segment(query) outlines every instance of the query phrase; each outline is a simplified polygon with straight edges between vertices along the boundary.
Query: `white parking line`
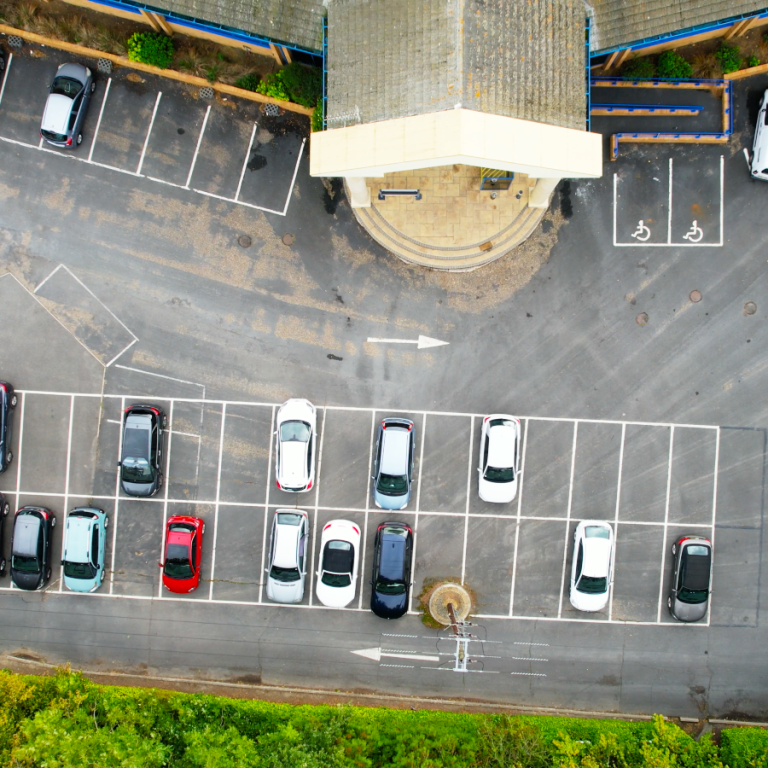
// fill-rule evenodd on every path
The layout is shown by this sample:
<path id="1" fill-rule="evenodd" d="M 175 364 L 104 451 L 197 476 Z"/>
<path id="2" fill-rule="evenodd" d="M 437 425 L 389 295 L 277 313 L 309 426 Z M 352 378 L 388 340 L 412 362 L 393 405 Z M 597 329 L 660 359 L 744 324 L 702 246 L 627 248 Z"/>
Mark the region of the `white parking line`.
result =
<path id="1" fill-rule="evenodd" d="M 15 510 L 19 510 L 20 500 L 20 485 L 24 428 L 24 418 L 25 412 L 26 396 L 23 391 L 16 391 L 21 393 L 21 412 L 19 420 L 19 431 L 18 446 L 16 460 L 17 473 L 16 478 L 15 503 Z M 11 588 L 15 587 L 11 579 Z"/>
<path id="2" fill-rule="evenodd" d="M 108 77 L 108 79 L 100 110 L 92 141 L 88 157 L 88 162 L 92 161 L 92 157 L 98 136 L 107 99 L 110 91 L 112 79 Z"/>
<path id="3" fill-rule="evenodd" d="M 65 478 L 64 505 L 61 522 L 62 528 L 61 557 L 60 559 L 63 563 L 66 540 L 66 518 L 68 510 L 70 479 L 71 457 L 75 398 L 71 395 L 70 400 L 70 409 L 68 431 Z M 63 592 L 63 573 L 64 567 L 60 564 L 60 571 L 58 592 Z"/>
<path id="4" fill-rule="evenodd" d="M 116 552 L 116 541 L 118 522 L 118 515 L 120 483 L 120 469 L 118 469 L 116 475 L 114 501 L 114 513 L 112 523 L 112 548 L 110 576 L 109 594 L 113 596 Z M 117 457 L 118 465 L 121 460 L 122 444 L 122 429 L 118 434 L 118 446 Z M 121 420 L 124 416 L 125 402 L 126 397 L 122 397 L 120 410 Z"/>
<path id="5" fill-rule="evenodd" d="M 10 53 L 9 56 L 1 86 L 0 87 L 0 104 L 1 106 L 11 66 L 13 59 L 13 53 Z"/>
<path id="6" fill-rule="evenodd" d="M 715 449 L 715 461 L 713 491 L 712 518 L 711 535 L 711 544 L 714 551 L 716 526 L 716 518 L 718 483 L 719 467 L 720 443 L 720 429 L 718 429 L 716 438 Z M 713 565 L 714 560 L 712 558 L 710 574 L 710 591 L 713 591 L 713 578 L 714 574 Z M 711 603 L 707 612 L 707 620 L 706 625 L 710 627 L 711 617 Z"/>
<path id="7" fill-rule="evenodd" d="M 218 533 L 218 517 L 220 501 L 221 475 L 223 459 L 223 452 L 226 417 L 226 403 L 222 406 L 219 451 L 217 472 L 216 495 L 214 509 L 214 527 L 209 591 L 208 601 L 213 600 L 213 592 L 215 577 L 216 549 Z"/>
<path id="8" fill-rule="evenodd" d="M 247 151 L 244 158 L 238 184 L 234 200 L 236 203 L 239 199 L 245 172 L 258 125 L 255 121 L 252 132 Z"/>
<path id="9" fill-rule="evenodd" d="M 375 433 L 375 411 L 371 412 L 371 430 L 369 444 L 369 455 L 366 490 L 365 510 L 362 551 L 360 574 L 361 572 L 361 586 L 358 603 L 358 608 L 362 608 L 363 591 L 362 586 L 364 582 L 365 564 L 365 556 L 369 515 L 371 473 L 373 448 Z M 413 572 L 411 571 L 411 579 Z"/>
<path id="10" fill-rule="evenodd" d="M 293 192 L 296 178 L 298 171 L 300 162 L 302 158 L 304 148 L 306 141 L 306 137 L 302 142 L 297 158 L 294 170 L 285 205 L 282 212 L 282 215 L 286 215 Z"/>
<path id="11" fill-rule="evenodd" d="M 668 458 L 668 472 L 663 530 L 662 552 L 659 593 L 657 616 L 657 623 L 661 623 L 661 616 L 664 586 L 664 575 L 666 563 L 667 537 L 671 489 L 674 437 L 675 431 L 674 426 L 670 429 L 669 455 Z"/>
<path id="12" fill-rule="evenodd" d="M 148 130 L 145 139 L 140 158 L 135 175 L 141 175 L 141 172 L 146 152 L 160 101 L 163 93 L 159 91 L 157 95 Z"/>
<path id="13" fill-rule="evenodd" d="M 523 490 L 523 485 L 525 477 L 524 470 L 528 439 L 528 435 L 529 419 L 525 419 L 525 428 L 523 438 L 522 458 L 518 472 L 519 481 L 518 490 L 518 502 L 516 519 L 515 540 L 513 560 L 513 570 L 510 594 L 510 599 L 509 616 L 512 616 L 514 612 L 514 603 L 516 580 L 517 561 L 521 519 L 521 510 Z"/>
<path id="14" fill-rule="evenodd" d="M 469 513 L 471 487 L 472 465 L 474 442 L 474 425 L 475 419 L 470 419 L 470 435 L 467 477 L 465 517 L 462 561 L 461 584 L 463 585 L 465 581 L 466 569 L 466 558 L 468 537 Z"/>
<path id="15" fill-rule="evenodd" d="M 421 484 L 423 473 L 423 457 L 426 433 L 427 413 L 423 412 L 420 453 L 419 474 L 417 485 L 417 494 L 414 519 L 413 534 L 412 572 L 415 577 L 416 565 L 416 558 L 418 539 L 418 525 L 420 509 L 420 504 Z M 411 603 L 416 597 L 413 589 L 410 596 Z M 410 605 L 407 613 L 418 614 L 418 611 L 412 611 Z"/>
<path id="16" fill-rule="evenodd" d="M 620 444 L 617 489 L 614 523 L 614 548 L 611 577 L 608 619 L 612 618 L 615 570 L 617 560 L 619 517 L 623 464 L 624 450 L 626 431 L 626 425 L 622 425 L 621 439 Z"/>
<path id="17" fill-rule="evenodd" d="M 208 105 L 199 135 L 192 161 L 186 181 L 184 189 L 189 190 L 191 181 L 196 164 L 203 136 L 205 132 L 211 109 L 211 105 Z"/>
<path id="18" fill-rule="evenodd" d="M 259 578 L 259 594 L 258 601 L 261 605 L 263 598 L 263 588 L 265 575 L 266 539 L 268 522 L 269 504 L 269 498 L 271 486 L 272 450 L 274 442 L 274 435 L 276 408 L 274 405 L 271 411 L 271 418 L 269 435 L 268 437 L 269 445 L 266 488 L 265 494 L 262 551 L 261 566 Z M 306 562 L 306 551 L 305 553 L 305 564 Z"/>
<path id="19" fill-rule="evenodd" d="M 319 564 L 316 565 L 316 550 L 318 535 L 317 526 L 319 502 L 320 478 L 322 463 L 323 448 L 325 433 L 327 408 L 323 407 L 323 418 L 321 428 L 320 448 L 318 452 L 317 467 L 317 477 L 315 489 L 315 503 L 314 512 L 312 546 L 312 556 L 310 574 L 310 584 L 309 605 L 312 606 L 314 597 L 314 581 L 315 569 Z"/>
<path id="20" fill-rule="evenodd" d="M 173 433 L 172 429 L 173 421 L 174 404 L 171 400 L 169 413 L 168 436 L 167 454 L 165 462 L 164 488 L 163 503 L 163 522 L 161 534 L 161 543 L 159 561 L 164 563 L 165 546 L 169 491 L 170 483 L 170 465 Z M 159 578 L 158 589 L 158 599 L 163 597 L 162 590 L 163 586 L 162 573 Z"/>
<path id="21" fill-rule="evenodd" d="M 577 444 L 578 426 L 578 422 L 574 422 L 574 426 L 569 486 L 567 511 L 564 542 L 564 547 L 559 599 L 558 618 L 562 617 L 562 609 L 567 560 L 568 546 L 570 538 L 570 528 L 572 504 L 575 466 Z"/>

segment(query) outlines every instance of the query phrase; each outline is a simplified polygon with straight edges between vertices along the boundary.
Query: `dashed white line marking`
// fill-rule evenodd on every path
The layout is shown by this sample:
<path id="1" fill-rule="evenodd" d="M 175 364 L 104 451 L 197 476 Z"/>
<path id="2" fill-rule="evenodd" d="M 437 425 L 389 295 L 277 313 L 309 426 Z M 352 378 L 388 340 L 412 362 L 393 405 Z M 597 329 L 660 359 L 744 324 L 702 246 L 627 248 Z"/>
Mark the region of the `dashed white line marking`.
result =
<path id="1" fill-rule="evenodd" d="M 521 641 L 516 641 L 512 643 L 515 645 L 537 646 L 542 647 L 549 647 L 550 644 L 546 643 L 533 643 Z"/>
<path id="2" fill-rule="evenodd" d="M 516 657 L 508 657 L 513 660 L 530 661 L 544 662 L 548 662 L 549 660 L 545 658 L 529 657 Z"/>
<path id="3" fill-rule="evenodd" d="M 510 672 L 511 675 L 522 676 L 545 677 L 548 675 L 541 673 L 519 672 Z"/>

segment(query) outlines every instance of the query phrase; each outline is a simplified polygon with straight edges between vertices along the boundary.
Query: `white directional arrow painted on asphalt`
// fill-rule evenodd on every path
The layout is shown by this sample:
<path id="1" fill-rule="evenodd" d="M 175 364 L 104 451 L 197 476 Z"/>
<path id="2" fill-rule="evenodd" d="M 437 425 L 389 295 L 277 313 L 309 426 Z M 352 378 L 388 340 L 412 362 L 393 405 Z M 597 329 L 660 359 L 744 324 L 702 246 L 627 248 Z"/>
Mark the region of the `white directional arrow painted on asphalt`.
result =
<path id="1" fill-rule="evenodd" d="M 440 662 L 440 656 L 422 655 L 413 653 L 393 651 L 385 651 L 380 648 L 371 648 L 354 651 L 352 653 L 372 660 L 379 661 L 383 657 L 417 660 L 421 661 Z"/>
<path id="2" fill-rule="evenodd" d="M 370 337 L 366 340 L 370 343 L 382 343 L 405 344 L 416 344 L 418 349 L 442 346 L 450 343 L 421 335 L 420 334 L 417 340 Z"/>

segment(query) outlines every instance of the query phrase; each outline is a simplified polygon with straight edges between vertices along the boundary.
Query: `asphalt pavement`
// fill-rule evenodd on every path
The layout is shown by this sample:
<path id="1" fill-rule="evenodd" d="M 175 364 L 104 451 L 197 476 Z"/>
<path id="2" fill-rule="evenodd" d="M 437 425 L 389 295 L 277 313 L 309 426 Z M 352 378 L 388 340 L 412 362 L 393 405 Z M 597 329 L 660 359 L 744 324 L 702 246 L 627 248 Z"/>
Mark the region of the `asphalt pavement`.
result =
<path id="1" fill-rule="evenodd" d="M 517 253 L 473 274 L 435 274 L 402 264 L 362 233 L 339 189 L 308 176 L 306 125 L 287 115 L 270 117 L 249 102 L 205 100 L 185 86 L 116 70 L 110 81 L 99 77 L 81 147 L 68 154 L 40 147 L 36 131 L 47 84 L 62 56 L 26 50 L 11 61 L 0 104 L 0 267 L 0 374 L 22 393 L 14 424 L 15 459 L 0 486 L 17 503 L 46 503 L 61 521 L 67 509 L 92 500 L 110 514 L 109 581 L 94 595 L 69 595 L 55 574 L 46 592 L 30 594 L 0 587 L 0 647 L 86 667 L 448 697 L 467 697 L 519 704 L 691 716 L 767 717 L 765 597 L 761 589 L 766 445 L 766 241 L 763 212 L 768 186 L 750 180 L 741 148 L 750 146 L 756 107 L 768 77 L 751 78 L 734 86 L 736 132 L 729 146 L 622 146 L 618 161 L 606 164 L 602 180 L 561 184 L 541 230 Z M 416 497 L 401 516 L 415 527 L 414 594 L 431 578 L 463 578 L 478 598 L 472 673 L 451 672 L 453 644 L 412 615 L 387 623 L 367 612 L 372 534 L 383 513 L 373 508 L 368 483 L 373 426 L 380 417 L 409 412 L 417 427 Z M 265 533 L 275 507 L 298 505 L 310 511 L 313 533 L 334 516 L 355 520 L 366 530 L 356 602 L 338 612 L 319 607 L 309 587 L 302 607 L 271 606 L 261 590 Z M 150 397 L 170 413 L 168 483 L 154 500 L 137 501 L 120 494 L 116 474 L 121 406 Z M 297 498 L 276 491 L 270 452 L 273 408 L 290 396 L 308 397 L 320 410 L 322 453 L 316 489 Z M 587 618 L 569 609 L 570 538 L 578 519 L 608 519 L 617 531 L 616 579 L 607 611 Z M 476 498 L 476 467 L 480 417 L 506 411 L 523 419 L 525 467 L 519 500 L 496 509 Z M 698 626 L 680 626 L 666 615 L 670 544 L 676 535 L 694 530 L 714 538 L 712 611 Z M 183 601 L 162 594 L 158 567 L 163 521 L 177 511 L 206 519 L 202 587 Z M 449 343 L 419 349 L 419 334 Z"/>

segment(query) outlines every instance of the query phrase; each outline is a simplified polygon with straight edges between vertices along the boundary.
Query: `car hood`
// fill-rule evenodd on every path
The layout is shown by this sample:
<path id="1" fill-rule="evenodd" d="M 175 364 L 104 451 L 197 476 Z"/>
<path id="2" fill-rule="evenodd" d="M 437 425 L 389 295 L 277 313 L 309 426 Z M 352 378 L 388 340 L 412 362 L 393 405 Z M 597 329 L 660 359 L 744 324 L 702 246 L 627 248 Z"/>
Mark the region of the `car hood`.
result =
<path id="1" fill-rule="evenodd" d="M 387 619 L 395 619 L 400 617 L 406 613 L 408 593 L 407 591 L 399 595 L 386 595 L 374 590 L 371 597 L 371 609 L 377 616 Z"/>
<path id="2" fill-rule="evenodd" d="M 304 583 L 302 579 L 292 582 L 281 582 L 271 578 L 267 578 L 266 589 L 267 597 L 274 602 L 283 603 L 295 603 L 300 602 L 303 597 L 304 587 Z"/>
<path id="3" fill-rule="evenodd" d="M 702 603 L 691 604 L 683 602 L 675 598 L 673 605 L 674 616 L 680 621 L 689 622 L 697 621 L 703 618 L 706 614 L 708 606 L 708 600 Z"/>
<path id="4" fill-rule="evenodd" d="M 374 501 L 380 508 L 390 510 L 399 510 L 404 508 L 407 504 L 410 497 L 410 492 L 403 495 L 393 496 L 386 495 L 374 490 Z"/>
<path id="5" fill-rule="evenodd" d="M 586 594 L 573 587 L 570 591 L 570 600 L 572 605 L 578 610 L 589 612 L 595 612 L 603 609 L 607 603 L 608 599 L 608 592 L 597 594 Z"/>
<path id="6" fill-rule="evenodd" d="M 143 483 L 134 483 L 121 480 L 123 490 L 129 495 L 139 497 L 146 497 L 151 496 L 155 487 L 155 482 Z"/>
<path id="7" fill-rule="evenodd" d="M 47 131 L 60 134 L 66 134 L 73 100 L 67 96 L 60 94 L 50 94 L 47 100 L 41 124 L 41 129 Z"/>
<path id="8" fill-rule="evenodd" d="M 178 579 L 170 579 L 163 574 L 162 579 L 163 585 L 170 591 L 174 593 L 184 594 L 187 593 L 199 585 L 199 574 L 197 574 L 191 578 L 182 580 Z"/>
<path id="9" fill-rule="evenodd" d="M 305 471 L 307 443 L 296 441 L 290 441 L 282 444 L 282 451 L 281 474 L 280 481 L 282 485 L 289 487 L 302 487 L 306 485 L 308 477 Z"/>
<path id="10" fill-rule="evenodd" d="M 24 573 L 11 569 L 11 575 L 14 584 L 21 589 L 30 590 L 36 590 L 41 580 L 41 573 L 35 573 L 37 574 Z"/>
<path id="11" fill-rule="evenodd" d="M 98 578 L 91 579 L 82 579 L 72 578 L 65 575 L 64 578 L 64 584 L 70 591 L 77 592 L 90 592 L 101 582 Z"/>
<path id="12" fill-rule="evenodd" d="M 481 499 L 487 502 L 496 503 L 506 503 L 512 501 L 516 495 L 517 487 L 517 479 L 508 483 L 496 483 L 487 481 L 480 476 L 478 488 Z"/>
<path id="13" fill-rule="evenodd" d="M 340 608 L 346 607 L 353 599 L 355 595 L 355 582 L 346 587 L 330 587 L 322 583 L 319 579 L 316 586 L 316 594 L 321 603 L 327 607 Z"/>

